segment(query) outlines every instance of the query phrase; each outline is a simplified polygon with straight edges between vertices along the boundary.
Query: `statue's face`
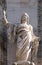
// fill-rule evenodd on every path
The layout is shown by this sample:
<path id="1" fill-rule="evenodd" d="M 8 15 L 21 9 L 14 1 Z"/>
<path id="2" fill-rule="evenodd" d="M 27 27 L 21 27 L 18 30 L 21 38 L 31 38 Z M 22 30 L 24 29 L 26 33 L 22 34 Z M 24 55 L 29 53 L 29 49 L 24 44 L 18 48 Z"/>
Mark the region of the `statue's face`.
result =
<path id="1" fill-rule="evenodd" d="M 28 20 L 27 21 L 27 16 L 24 15 L 22 19 L 23 22 L 27 22 Z"/>
<path id="2" fill-rule="evenodd" d="M 26 13 L 24 14 L 23 15 L 21 18 L 22 23 L 27 23 L 29 18 L 28 14 Z"/>

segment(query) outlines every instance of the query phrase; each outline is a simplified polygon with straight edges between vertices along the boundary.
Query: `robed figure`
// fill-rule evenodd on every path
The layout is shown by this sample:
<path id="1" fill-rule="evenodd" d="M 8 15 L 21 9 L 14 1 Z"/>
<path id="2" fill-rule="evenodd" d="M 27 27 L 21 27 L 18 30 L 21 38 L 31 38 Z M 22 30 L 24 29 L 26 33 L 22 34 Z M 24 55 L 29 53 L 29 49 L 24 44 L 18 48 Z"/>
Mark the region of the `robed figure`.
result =
<path id="1" fill-rule="evenodd" d="M 32 52 L 31 56 L 33 56 L 34 53 L 35 55 L 36 48 L 37 50 L 39 43 L 38 45 L 38 40 L 39 38 L 38 37 L 34 35 L 33 30 L 32 24 L 31 26 L 29 23 L 29 15 L 26 13 L 25 13 L 21 16 L 21 20 L 20 24 L 19 24 L 15 26 L 15 30 L 14 34 L 15 32 L 14 39 L 14 43 L 18 44 L 17 45 L 16 54 L 16 60 L 19 61 L 28 61 L 30 59 L 28 59 L 31 52 L 32 50 Z M 6 28 L 9 28 L 8 22 L 9 23 L 7 20 L 7 19 L 5 15 L 6 14 L 4 10 L 3 14 L 4 12 L 4 17 L 3 15 L 4 20 L 3 23 Z M 10 35 L 11 35 L 11 34 L 10 33 Z M 33 57 L 31 57 L 31 58 L 32 58 Z M 32 62 L 32 61 L 31 60 L 31 62 Z"/>

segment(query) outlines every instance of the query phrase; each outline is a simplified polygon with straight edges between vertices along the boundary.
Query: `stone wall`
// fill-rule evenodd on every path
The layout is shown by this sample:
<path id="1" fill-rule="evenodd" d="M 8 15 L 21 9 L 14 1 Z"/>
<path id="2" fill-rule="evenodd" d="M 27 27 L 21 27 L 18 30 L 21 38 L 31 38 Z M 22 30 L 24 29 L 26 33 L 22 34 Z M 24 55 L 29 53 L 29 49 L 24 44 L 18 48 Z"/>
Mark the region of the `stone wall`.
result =
<path id="1" fill-rule="evenodd" d="M 42 0 L 38 0 L 38 35 L 40 38 L 39 46 L 38 50 L 39 48 L 38 53 L 38 57 L 39 61 L 38 59 L 38 64 L 39 65 L 39 64 L 42 65 Z"/>
<path id="2" fill-rule="evenodd" d="M 0 65 L 7 65 L 7 45 L 6 41 L 7 41 L 6 37 L 7 37 L 5 28 L 4 28 L 2 24 L 3 12 L 2 12 L 4 8 L 6 11 L 6 1 L 4 0 L 0 0 Z"/>

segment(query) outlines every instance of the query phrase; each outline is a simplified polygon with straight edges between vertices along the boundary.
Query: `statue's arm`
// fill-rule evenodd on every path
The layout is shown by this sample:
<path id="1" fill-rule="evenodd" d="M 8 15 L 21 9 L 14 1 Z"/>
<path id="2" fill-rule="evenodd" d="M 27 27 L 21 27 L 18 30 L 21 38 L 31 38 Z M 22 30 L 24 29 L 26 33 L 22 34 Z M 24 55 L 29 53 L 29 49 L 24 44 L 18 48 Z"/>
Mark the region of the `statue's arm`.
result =
<path id="1" fill-rule="evenodd" d="M 33 38 L 35 36 L 32 25 L 31 28 L 31 34 Z"/>
<path id="2" fill-rule="evenodd" d="M 39 41 L 39 37 L 37 37 L 34 33 L 32 25 L 31 27 L 31 31 L 32 39 L 33 43 L 35 40 L 38 41 Z"/>
<path id="3" fill-rule="evenodd" d="M 3 14 L 3 21 L 2 22 L 3 24 L 6 28 L 9 27 L 9 23 L 6 17 L 6 13 L 4 9 Z"/>

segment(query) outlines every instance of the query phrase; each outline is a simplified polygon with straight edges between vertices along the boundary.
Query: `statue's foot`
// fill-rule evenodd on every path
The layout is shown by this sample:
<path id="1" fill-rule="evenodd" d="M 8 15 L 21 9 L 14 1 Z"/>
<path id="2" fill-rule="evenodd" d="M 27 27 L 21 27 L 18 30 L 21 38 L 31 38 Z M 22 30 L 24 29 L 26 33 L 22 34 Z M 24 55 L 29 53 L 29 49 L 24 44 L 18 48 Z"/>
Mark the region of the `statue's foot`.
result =
<path id="1" fill-rule="evenodd" d="M 31 62 L 30 65 L 35 65 L 35 63 L 33 62 Z"/>
<path id="2" fill-rule="evenodd" d="M 14 62 L 14 64 L 12 65 L 19 65 L 17 64 L 21 65 L 26 64 L 31 65 L 35 65 L 35 63 L 34 62 L 26 61 L 17 61 L 19 62 Z"/>

